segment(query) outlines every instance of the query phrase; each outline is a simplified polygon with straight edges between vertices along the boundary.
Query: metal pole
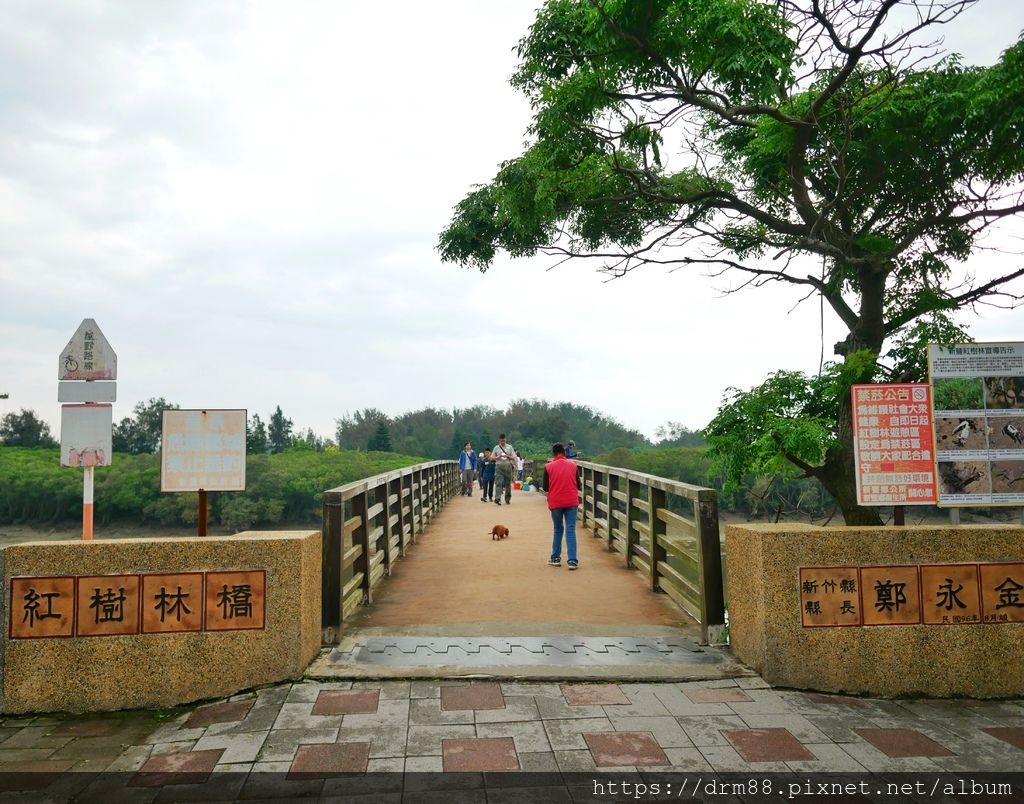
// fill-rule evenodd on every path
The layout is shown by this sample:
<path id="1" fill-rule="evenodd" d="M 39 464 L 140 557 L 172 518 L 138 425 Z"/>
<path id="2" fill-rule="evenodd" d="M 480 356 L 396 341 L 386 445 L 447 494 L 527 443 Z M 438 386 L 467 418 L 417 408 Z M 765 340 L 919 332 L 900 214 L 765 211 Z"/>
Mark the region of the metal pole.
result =
<path id="1" fill-rule="evenodd" d="M 201 488 L 198 492 L 198 507 L 197 524 L 198 536 L 203 537 L 207 536 L 208 510 L 208 506 L 207 491 Z"/>
<path id="2" fill-rule="evenodd" d="M 89 465 L 84 468 L 83 497 L 83 525 L 82 540 L 93 540 L 93 513 L 94 491 L 94 466 Z"/>
<path id="3" fill-rule="evenodd" d="M 893 506 L 893 522 L 894 526 L 905 526 L 905 507 L 901 505 Z"/>
<path id="4" fill-rule="evenodd" d="M 950 508 L 949 511 L 950 525 L 960 525 L 960 508 Z"/>

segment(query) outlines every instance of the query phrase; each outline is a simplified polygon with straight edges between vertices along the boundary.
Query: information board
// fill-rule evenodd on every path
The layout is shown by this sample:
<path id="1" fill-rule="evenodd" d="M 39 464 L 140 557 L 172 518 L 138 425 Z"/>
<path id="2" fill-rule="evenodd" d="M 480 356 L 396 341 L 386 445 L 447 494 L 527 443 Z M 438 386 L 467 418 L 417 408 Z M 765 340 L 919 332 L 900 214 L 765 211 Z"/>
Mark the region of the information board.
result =
<path id="1" fill-rule="evenodd" d="M 164 410 L 161 453 L 161 492 L 223 491 L 245 491 L 246 432 L 247 410 Z"/>
<path id="2" fill-rule="evenodd" d="M 1024 342 L 1001 342 L 928 346 L 929 373 L 933 397 L 938 505 L 949 507 L 973 505 L 1024 505 Z"/>
<path id="3" fill-rule="evenodd" d="M 931 420 L 930 388 L 926 383 L 857 385 L 852 387 L 854 447 L 858 504 L 866 506 L 911 505 L 931 505 L 936 503 L 933 436 Z"/>

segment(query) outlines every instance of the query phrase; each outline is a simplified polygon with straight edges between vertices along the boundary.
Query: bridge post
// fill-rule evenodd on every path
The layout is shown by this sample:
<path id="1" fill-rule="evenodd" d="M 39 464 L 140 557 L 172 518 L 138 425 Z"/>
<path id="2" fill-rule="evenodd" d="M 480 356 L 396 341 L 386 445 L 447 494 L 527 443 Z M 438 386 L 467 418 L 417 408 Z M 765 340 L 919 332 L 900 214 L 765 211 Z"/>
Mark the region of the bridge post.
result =
<path id="1" fill-rule="evenodd" d="M 325 642 L 335 643 L 342 619 L 341 579 L 342 565 L 344 502 L 335 495 L 325 493 L 323 497 L 322 558 L 322 588 L 321 619 Z M 334 635 L 327 635 L 328 629 L 333 629 Z"/>
<path id="2" fill-rule="evenodd" d="M 389 541 L 397 537 L 398 557 L 405 558 L 403 527 L 401 512 L 401 475 L 391 480 L 388 484 L 388 537 Z"/>
<path id="3" fill-rule="evenodd" d="M 641 486 L 636 480 L 628 479 L 626 487 L 627 498 L 626 503 L 626 566 L 632 568 L 633 566 L 634 547 L 639 544 L 639 529 L 636 527 L 640 510 L 637 505 Z"/>
<path id="4" fill-rule="evenodd" d="M 667 500 L 665 491 L 649 486 L 648 491 L 648 514 L 651 544 L 651 570 L 650 581 L 652 591 L 659 591 L 659 562 L 667 561 L 667 552 L 659 538 L 666 535 L 666 523 L 658 517 L 658 510 L 667 507 Z"/>
<path id="5" fill-rule="evenodd" d="M 422 470 L 417 470 L 413 472 L 412 488 L 413 526 L 413 542 L 415 543 L 418 535 L 422 532 L 424 524 L 423 513 L 423 474 Z"/>
<path id="6" fill-rule="evenodd" d="M 352 533 L 352 542 L 362 547 L 361 555 L 356 559 L 356 571 L 363 574 L 361 583 L 364 604 L 372 603 L 371 592 L 371 558 L 369 536 L 368 507 L 368 492 L 362 492 L 352 497 L 351 502 L 353 518 L 359 517 L 359 521 Z"/>
<path id="7" fill-rule="evenodd" d="M 408 545 L 415 542 L 414 529 L 414 522 L 412 478 L 412 471 L 402 472 L 401 479 L 401 486 L 400 505 L 402 513 L 403 533 L 403 552 Z"/>
<path id="8" fill-rule="evenodd" d="M 607 548 L 610 552 L 615 550 L 615 531 L 617 520 L 615 516 L 616 509 L 615 506 L 616 499 L 615 495 L 618 490 L 619 478 L 609 469 L 606 475 L 607 521 L 607 531 L 606 536 Z"/>
<path id="9" fill-rule="evenodd" d="M 699 491 L 695 506 L 698 530 L 699 569 L 703 600 L 701 625 L 705 644 L 711 641 L 718 644 L 724 623 L 725 604 L 720 541 L 717 494 L 713 489 Z"/>

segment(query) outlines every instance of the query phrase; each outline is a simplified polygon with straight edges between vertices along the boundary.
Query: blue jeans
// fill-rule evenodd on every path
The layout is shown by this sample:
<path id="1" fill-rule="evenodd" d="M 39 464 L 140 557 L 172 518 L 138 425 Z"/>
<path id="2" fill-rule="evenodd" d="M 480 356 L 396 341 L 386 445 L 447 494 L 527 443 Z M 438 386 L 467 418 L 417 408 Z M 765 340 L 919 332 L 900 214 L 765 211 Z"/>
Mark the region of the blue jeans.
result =
<path id="1" fill-rule="evenodd" d="M 572 507 L 551 509 L 550 513 L 553 521 L 553 543 L 551 555 L 552 560 L 560 559 L 563 534 L 564 532 L 567 552 L 569 561 L 573 562 L 577 561 L 576 544 L 576 529 L 577 507 Z"/>

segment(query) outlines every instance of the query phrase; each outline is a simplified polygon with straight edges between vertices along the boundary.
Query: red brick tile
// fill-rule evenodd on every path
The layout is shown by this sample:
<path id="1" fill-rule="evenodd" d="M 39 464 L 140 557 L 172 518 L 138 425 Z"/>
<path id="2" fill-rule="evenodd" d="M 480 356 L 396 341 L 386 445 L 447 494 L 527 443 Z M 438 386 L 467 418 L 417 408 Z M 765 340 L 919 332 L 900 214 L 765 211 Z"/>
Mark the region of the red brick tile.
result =
<path id="1" fill-rule="evenodd" d="M 922 733 L 911 729 L 855 728 L 855 732 L 885 755 L 892 758 L 919 757 L 935 757 L 954 756 L 953 752 L 944 747 Z"/>
<path id="2" fill-rule="evenodd" d="M 378 712 L 380 690 L 328 690 L 320 692 L 312 710 L 313 715 L 361 714 L 368 714 Z"/>
<path id="3" fill-rule="evenodd" d="M 495 683 L 482 683 L 468 686 L 455 686 L 441 687 L 441 709 L 446 711 L 465 710 L 500 709 L 505 708 L 505 703 L 499 685 Z"/>
<path id="4" fill-rule="evenodd" d="M 602 732 L 582 734 L 598 767 L 618 766 L 656 766 L 669 765 L 670 762 L 651 732 Z"/>
<path id="5" fill-rule="evenodd" d="M 207 781 L 224 749 L 163 754 L 150 757 L 134 777 L 130 786 L 152 787 L 176 784 L 199 784 Z"/>
<path id="6" fill-rule="evenodd" d="M 618 686 L 613 684 L 585 684 L 583 685 L 562 685 L 561 690 L 568 706 L 596 705 L 627 705 L 631 703 Z"/>
<path id="7" fill-rule="evenodd" d="M 100 719 L 94 720 L 69 721 L 58 726 L 51 732 L 49 736 L 60 737 L 100 737 L 111 736 L 122 730 L 125 726 L 124 722 L 113 719 Z"/>
<path id="8" fill-rule="evenodd" d="M 715 688 L 713 689 L 695 689 L 683 690 L 684 694 L 695 704 L 705 704 L 739 702 L 748 702 L 754 700 L 739 688 Z"/>
<path id="9" fill-rule="evenodd" d="M 202 727 L 216 723 L 241 721 L 247 716 L 254 703 L 255 699 L 248 699 L 239 701 L 214 704 L 201 707 L 192 712 L 185 725 L 191 727 Z"/>
<path id="10" fill-rule="evenodd" d="M 745 761 L 750 762 L 815 760 L 817 758 L 801 744 L 794 735 L 784 728 L 766 728 L 764 729 L 747 729 L 721 730 L 722 734 Z"/>
<path id="11" fill-rule="evenodd" d="M 990 728 L 983 728 L 982 731 L 990 735 L 1021 749 L 1024 749 L 1024 728 L 1020 727 L 994 727 Z"/>
<path id="12" fill-rule="evenodd" d="M 367 741 L 352 743 L 308 744 L 299 746 L 288 773 L 288 777 L 325 778 L 350 774 L 361 774 L 366 772 L 370 745 Z"/>
<path id="13" fill-rule="evenodd" d="M 77 760 L 36 760 L 18 762 L 0 763 L 0 792 L 38 790 L 45 788 L 59 779 L 62 772 L 66 771 L 74 765 Z"/>
<path id="14" fill-rule="evenodd" d="M 500 738 L 457 738 L 442 739 L 443 768 L 444 772 L 475 772 L 516 770 L 520 768 L 512 737 Z"/>

